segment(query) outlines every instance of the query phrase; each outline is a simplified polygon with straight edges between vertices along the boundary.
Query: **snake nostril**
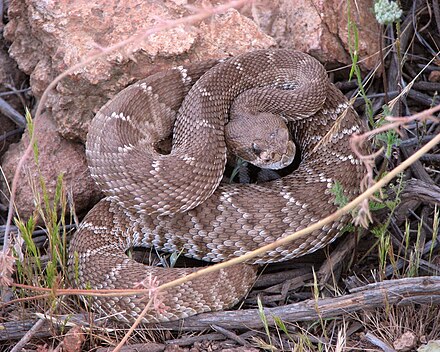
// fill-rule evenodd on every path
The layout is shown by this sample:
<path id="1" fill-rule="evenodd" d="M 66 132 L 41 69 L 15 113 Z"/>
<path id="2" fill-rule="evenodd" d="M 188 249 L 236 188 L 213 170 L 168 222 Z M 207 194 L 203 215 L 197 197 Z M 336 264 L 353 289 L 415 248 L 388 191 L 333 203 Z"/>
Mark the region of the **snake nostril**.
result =
<path id="1" fill-rule="evenodd" d="M 254 153 L 258 156 L 262 157 L 263 152 L 259 146 L 255 143 L 252 143 L 252 149 Z"/>

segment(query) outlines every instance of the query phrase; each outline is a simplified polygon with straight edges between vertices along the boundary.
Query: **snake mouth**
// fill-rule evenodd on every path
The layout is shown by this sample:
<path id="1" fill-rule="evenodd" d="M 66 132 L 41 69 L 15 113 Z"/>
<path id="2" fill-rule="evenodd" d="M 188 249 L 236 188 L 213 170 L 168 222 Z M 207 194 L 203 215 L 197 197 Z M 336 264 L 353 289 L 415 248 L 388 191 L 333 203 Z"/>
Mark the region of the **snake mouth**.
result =
<path id="1" fill-rule="evenodd" d="M 284 153 L 280 153 L 275 151 L 261 151 L 256 159 L 249 161 L 254 165 L 259 167 L 265 169 L 277 170 L 282 169 L 290 165 L 294 161 L 296 154 L 296 149 L 295 145 L 293 141 L 288 141 L 286 149 Z"/>

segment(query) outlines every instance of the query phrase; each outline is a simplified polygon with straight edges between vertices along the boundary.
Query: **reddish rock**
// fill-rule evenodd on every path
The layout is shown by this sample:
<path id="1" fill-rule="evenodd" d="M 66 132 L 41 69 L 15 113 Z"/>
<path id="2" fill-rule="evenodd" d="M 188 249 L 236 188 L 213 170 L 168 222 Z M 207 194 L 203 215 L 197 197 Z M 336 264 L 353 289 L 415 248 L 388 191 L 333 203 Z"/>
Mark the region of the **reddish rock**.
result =
<path id="1" fill-rule="evenodd" d="M 84 329 L 80 326 L 76 325 L 67 332 L 63 339 L 63 352 L 79 352 L 83 351 L 82 346 L 85 340 L 85 334 L 82 329 Z"/>
<path id="2" fill-rule="evenodd" d="M 333 0 L 256 0 L 246 11 L 247 15 L 259 23 L 264 32 L 274 38 L 280 47 L 297 49 L 310 53 L 324 63 L 335 64 L 351 64 L 349 52 L 347 25 L 347 1 Z M 359 31 L 359 53 L 361 67 L 368 70 L 374 67 L 378 59 L 379 41 L 379 27 L 372 11 L 373 2 L 369 0 L 359 0 L 351 3 L 351 19 L 356 25 Z"/>
<path id="3" fill-rule="evenodd" d="M 47 115 L 43 117 L 39 129 L 40 167 L 52 193 L 59 172 L 65 172 L 66 186 L 73 194 L 77 211 L 83 210 L 97 194 L 86 167 L 83 147 L 71 141 L 84 142 L 90 121 L 99 108 L 124 87 L 158 70 L 185 63 L 233 55 L 253 49 L 266 48 L 275 44 L 274 40 L 261 32 L 257 25 L 233 9 L 224 14 L 215 16 L 205 21 L 152 34 L 146 40 L 132 44 L 76 71 L 61 81 L 50 94 L 46 106 Z M 32 0 L 10 0 L 9 15 L 10 21 L 5 28 L 5 36 L 11 43 L 9 52 L 23 71 L 30 75 L 31 89 L 39 98 L 54 77 L 102 48 L 115 44 L 146 29 L 154 28 L 164 20 L 178 19 L 189 14 L 185 1 L 163 2 L 143 2 L 128 0 L 123 2 L 106 0 L 63 2 Z M 23 170 L 16 201 L 21 216 L 26 217 L 33 212 L 33 196 Z M 26 143 L 21 142 L 6 154 L 2 166 L 10 182 L 16 165 Z M 27 163 L 33 177 L 37 174 L 30 157 Z"/>
<path id="4" fill-rule="evenodd" d="M 211 20 L 204 21 L 200 25 L 200 32 L 203 34 L 197 48 L 198 54 L 201 59 L 204 59 L 203 53 L 209 53 L 209 58 L 218 58 L 238 55 L 251 49 L 266 48 L 275 45 L 275 41 L 264 34 L 252 20 L 242 15 L 236 9 L 231 9 L 226 14 L 213 16 Z"/>
<path id="5" fill-rule="evenodd" d="M 90 121 L 98 109 L 116 93 L 129 84 L 157 70 L 187 62 L 216 58 L 260 48 L 266 48 L 275 44 L 273 39 L 262 33 L 256 24 L 233 9 L 225 14 L 215 16 L 203 22 L 171 29 L 153 34 L 143 41 L 134 43 L 76 71 L 60 82 L 50 96 L 47 106 L 52 112 L 59 132 L 66 138 L 84 141 Z M 52 79 L 66 69 L 74 65 L 103 47 L 110 46 L 144 30 L 153 28 L 165 20 L 177 19 L 190 14 L 186 7 L 176 2 L 141 2 L 133 0 L 121 2 L 98 1 L 52 2 L 42 2 L 38 0 L 11 0 L 9 12 L 10 21 L 5 29 L 5 35 L 11 42 L 10 54 L 19 64 L 20 68 L 30 75 L 32 90 L 36 96 L 40 96 Z"/>
<path id="6" fill-rule="evenodd" d="M 434 71 L 430 72 L 429 77 L 428 75 L 428 80 L 431 82 L 440 82 L 440 71 Z"/>
<path id="7" fill-rule="evenodd" d="M 124 87 L 158 70 L 185 63 L 238 54 L 252 49 L 265 48 L 275 45 L 307 51 L 326 62 L 350 64 L 347 41 L 345 1 L 305 0 L 262 0 L 249 7 L 247 13 L 254 21 L 232 9 L 224 14 L 214 16 L 203 21 L 152 34 L 144 41 L 134 43 L 84 67 L 77 70 L 62 80 L 50 94 L 46 106 L 47 115 L 42 119 L 40 128 L 45 130 L 40 139 L 40 166 L 46 180 L 53 186 L 59 172 L 66 171 L 66 180 L 80 211 L 96 193 L 88 176 L 82 146 L 66 140 L 84 142 L 90 121 L 101 106 Z M 190 14 L 185 1 L 145 2 L 135 0 L 119 1 L 98 0 L 94 1 L 79 0 L 74 2 L 29 0 L 11 0 L 8 13 L 10 21 L 4 29 L 5 38 L 11 42 L 9 53 L 17 62 L 21 70 L 30 75 L 31 88 L 36 98 L 40 97 L 53 78 L 92 54 L 148 29 L 156 28 L 165 20 L 178 19 Z M 352 18 L 358 22 L 361 59 L 377 51 L 377 26 L 370 11 L 371 1 L 359 0 L 352 7 Z M 10 180 L 21 151 L 26 143 L 22 142 L 5 155 L 2 167 Z M 30 214 L 33 207 L 32 195 L 25 181 L 20 187 L 17 205 L 22 214 Z M 374 58 L 364 62 L 365 67 L 370 67 L 376 62 Z M 205 0 L 195 1 L 194 6 L 209 3 Z M 61 139 L 57 132 L 66 139 Z"/>
<path id="8" fill-rule="evenodd" d="M 35 128 L 36 138 L 38 145 L 41 175 L 46 184 L 49 195 L 53 196 L 58 176 L 63 173 L 64 187 L 68 195 L 72 196 L 76 209 L 83 209 L 88 207 L 99 199 L 100 194 L 88 172 L 83 145 L 67 141 L 58 134 L 54 123 L 49 114 L 42 114 Z M 39 185 L 39 172 L 34 160 L 32 153 L 20 173 L 15 202 L 17 211 L 21 218 L 26 219 L 34 213 L 36 197 L 32 189 L 34 186 L 41 196 L 41 189 Z M 4 156 L 2 166 L 6 179 L 11 184 L 17 164 L 29 142 L 28 136 L 27 133 L 19 143 L 11 145 Z M 2 190 L 8 190 L 2 178 Z"/>

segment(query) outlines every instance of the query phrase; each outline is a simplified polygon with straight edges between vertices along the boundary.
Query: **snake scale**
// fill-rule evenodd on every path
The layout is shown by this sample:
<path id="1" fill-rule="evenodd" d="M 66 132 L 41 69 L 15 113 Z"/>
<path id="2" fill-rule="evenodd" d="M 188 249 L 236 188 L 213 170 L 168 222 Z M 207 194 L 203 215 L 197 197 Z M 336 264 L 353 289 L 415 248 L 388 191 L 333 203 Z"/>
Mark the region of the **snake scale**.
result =
<path id="1" fill-rule="evenodd" d="M 162 251 L 182 253 L 188 257 L 213 262 L 223 261 L 241 255 L 305 227 L 334 212 L 337 208 L 331 189 L 336 181 L 340 183 L 347 198 L 352 199 L 358 192 L 365 170 L 349 147 L 350 135 L 366 130 L 364 124 L 338 89 L 328 81 L 325 69 L 315 58 L 297 51 L 278 49 L 254 51 L 222 61 L 210 61 L 172 69 L 152 75 L 125 88 L 100 109 L 91 123 L 86 144 L 86 150 L 90 171 L 105 196 L 87 215 L 71 241 L 69 252 L 69 271 L 74 285 L 83 288 L 131 288 L 142 283 L 148 285 L 161 284 L 192 272 L 197 268 L 164 268 L 140 264 L 126 255 L 127 249 L 137 246 L 154 247 Z M 248 184 L 220 183 L 226 165 L 226 145 L 224 131 L 229 119 L 229 112 L 236 99 L 240 99 L 258 113 L 278 114 L 288 121 L 291 136 L 301 154 L 300 166 L 290 175 L 266 183 Z M 144 322 L 159 322 L 173 320 L 208 311 L 225 309 L 237 303 L 247 292 L 256 278 L 255 264 L 283 261 L 315 251 L 334 240 L 351 218 L 346 215 L 337 221 L 289 244 L 271 251 L 249 263 L 236 265 L 183 284 L 161 294 L 157 303 L 145 316 Z M 95 307 L 121 321 L 132 322 L 145 307 L 145 297 L 96 297 Z M 172 150 L 165 155 L 158 146 L 173 134 Z"/>

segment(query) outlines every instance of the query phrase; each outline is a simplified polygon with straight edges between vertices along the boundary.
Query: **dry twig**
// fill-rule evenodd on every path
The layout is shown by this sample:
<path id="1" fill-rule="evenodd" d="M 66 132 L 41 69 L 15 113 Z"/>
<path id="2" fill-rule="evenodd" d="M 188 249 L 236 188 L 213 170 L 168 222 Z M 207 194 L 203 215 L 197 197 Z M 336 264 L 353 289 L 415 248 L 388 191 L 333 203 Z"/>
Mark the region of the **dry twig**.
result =
<path id="1" fill-rule="evenodd" d="M 350 289 L 351 293 L 336 297 L 325 298 L 317 300 L 313 298 L 305 301 L 272 308 L 264 308 L 268 326 L 275 326 L 274 316 L 286 323 L 305 321 L 316 321 L 320 319 L 334 318 L 356 312 L 368 311 L 380 307 L 386 308 L 390 305 L 397 305 L 402 306 L 414 304 L 440 304 L 440 275 L 430 277 L 418 277 L 393 280 L 388 280 Z M 199 331 L 210 329 L 213 324 L 226 329 L 259 329 L 265 326 L 261 320 L 258 309 L 245 309 L 247 310 L 224 311 L 205 313 L 190 317 L 182 321 L 163 323 L 158 326 L 154 324 L 144 327 L 150 330 Z M 23 334 L 36 322 L 28 321 L 4 323 L 0 332 L 0 341 L 16 338 L 19 334 Z M 74 320 L 85 327 L 89 324 L 80 322 L 87 319 L 83 315 L 73 316 L 69 315 L 58 319 L 53 317 L 51 321 L 53 325 L 66 326 L 67 321 L 70 325 Z M 49 328 L 44 326 L 46 336 L 50 336 Z"/>

